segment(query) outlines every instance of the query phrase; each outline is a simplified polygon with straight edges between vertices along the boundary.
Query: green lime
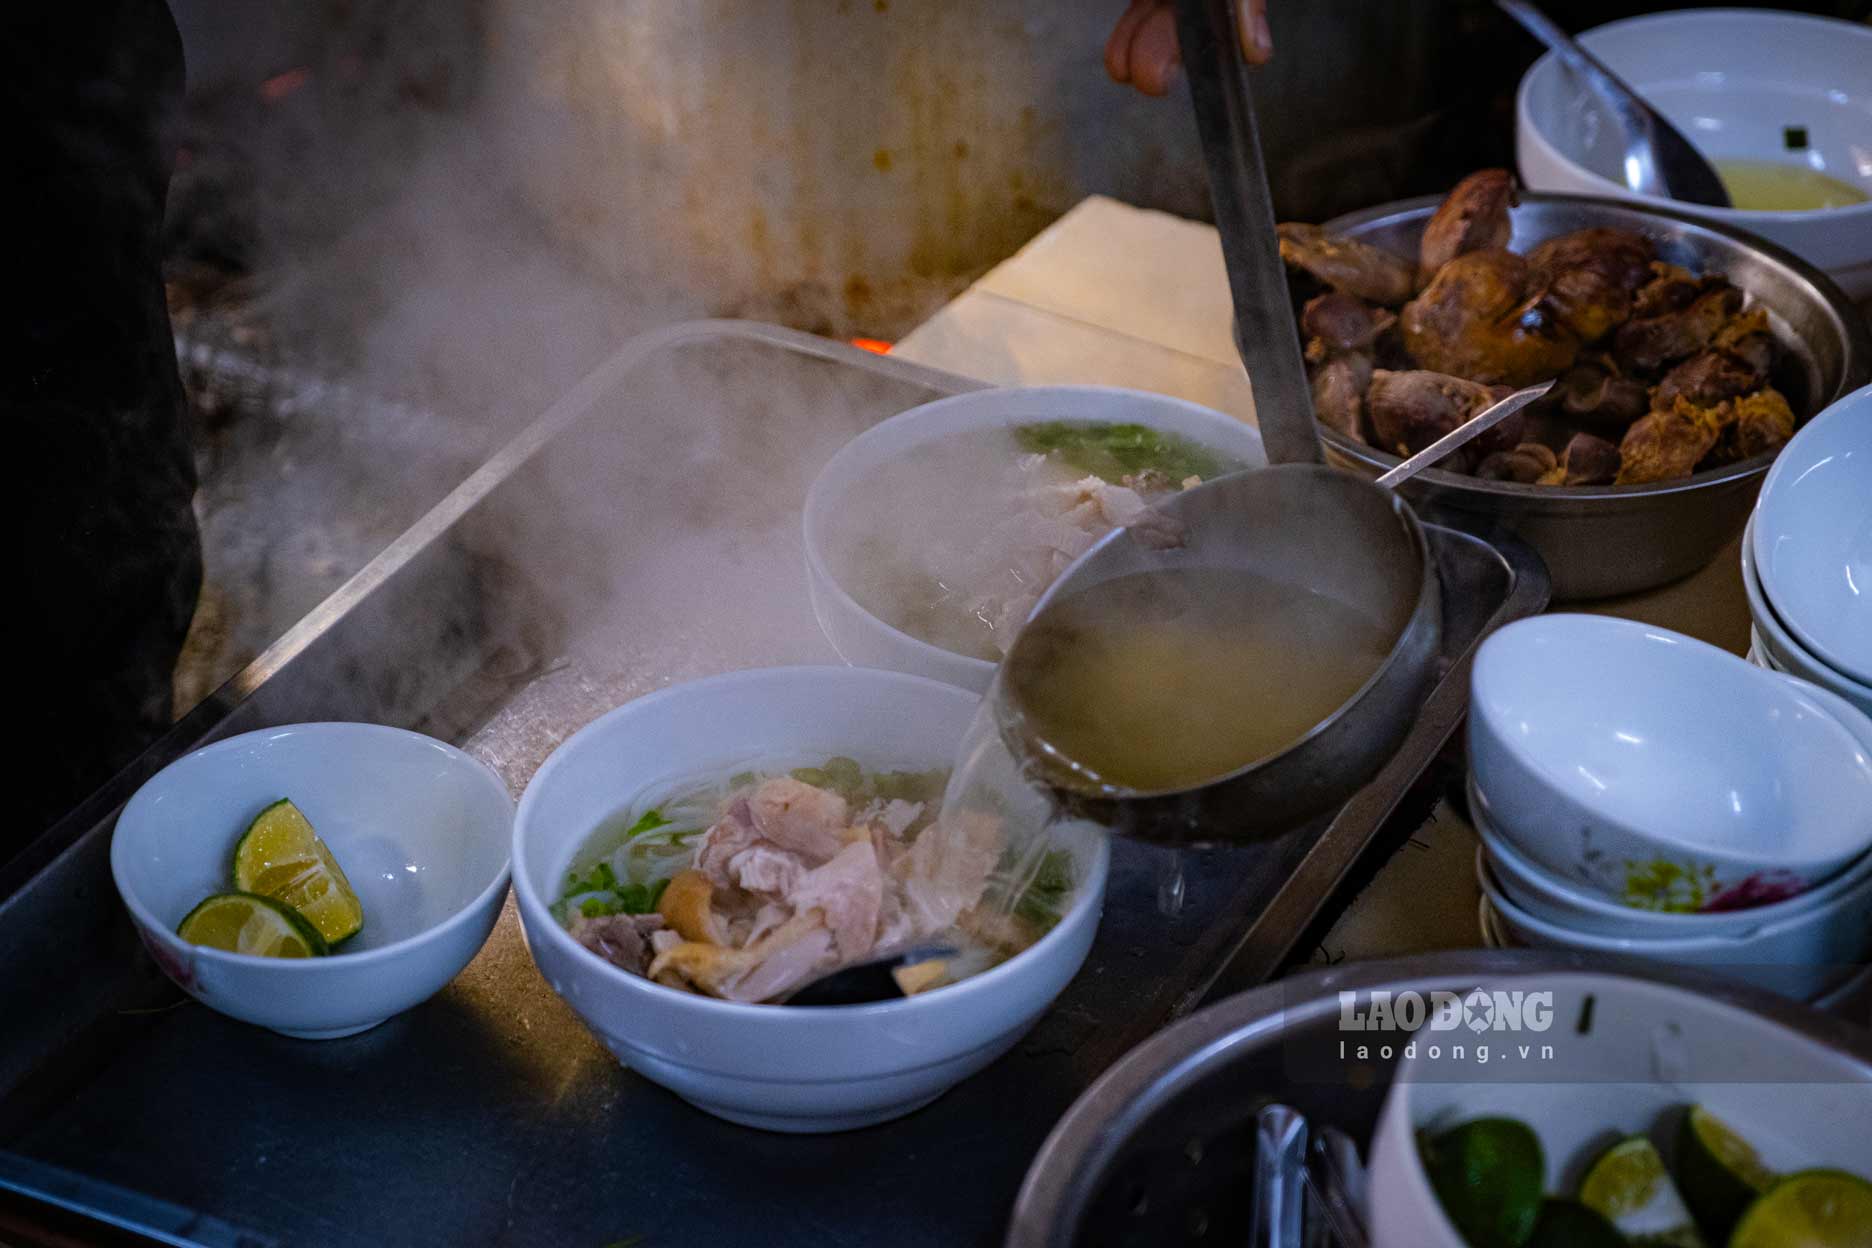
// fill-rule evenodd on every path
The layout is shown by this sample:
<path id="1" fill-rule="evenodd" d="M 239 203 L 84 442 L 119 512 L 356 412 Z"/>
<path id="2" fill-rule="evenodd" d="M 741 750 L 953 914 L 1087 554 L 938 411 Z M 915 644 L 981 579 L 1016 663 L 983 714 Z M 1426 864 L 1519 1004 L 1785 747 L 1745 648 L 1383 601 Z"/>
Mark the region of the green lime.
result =
<path id="1" fill-rule="evenodd" d="M 1872 1248 L 1872 1184 L 1863 1178 L 1838 1170 L 1808 1170 L 1785 1177 L 1754 1201 L 1741 1216 L 1727 1248 Z"/>
<path id="2" fill-rule="evenodd" d="M 1550 1198 L 1542 1204 L 1531 1236 L 1525 1242 L 1525 1248 L 1627 1248 L 1627 1240 L 1605 1217 L 1581 1203 L 1563 1198 Z"/>
<path id="3" fill-rule="evenodd" d="M 334 945 L 361 930 L 364 920 L 361 906 L 341 867 L 302 813 L 288 800 L 282 799 L 265 808 L 251 823 L 235 846 L 233 880 L 235 888 L 279 900 L 299 912 L 315 926 L 328 944 Z"/>
<path id="4" fill-rule="evenodd" d="M 1471 1248 L 1518 1248 L 1526 1243 L 1541 1212 L 1546 1164 L 1538 1138 L 1525 1123 L 1505 1118 L 1484 1118 L 1467 1122 L 1428 1140 L 1423 1147 L 1426 1170 L 1446 1214 Z"/>
<path id="5" fill-rule="evenodd" d="M 1633 1136 L 1612 1146 L 1595 1160 L 1582 1181 L 1577 1197 L 1584 1206 L 1609 1220 L 1625 1237 L 1682 1248 L 1701 1248 L 1702 1243 L 1686 1206 L 1672 1181 L 1655 1146 L 1644 1136 Z"/>
<path id="6" fill-rule="evenodd" d="M 1754 1148 L 1702 1106 L 1693 1106 L 1684 1118 L 1676 1150 L 1678 1188 L 1705 1237 L 1713 1243 L 1726 1243 L 1734 1225 L 1748 1205 L 1772 1184 L 1774 1177 L 1761 1161 Z"/>
<path id="7" fill-rule="evenodd" d="M 191 910 L 178 926 L 178 935 L 189 943 L 253 956 L 290 958 L 327 956 L 329 948 L 317 930 L 293 909 L 269 898 L 245 892 L 229 892 L 210 896 Z"/>

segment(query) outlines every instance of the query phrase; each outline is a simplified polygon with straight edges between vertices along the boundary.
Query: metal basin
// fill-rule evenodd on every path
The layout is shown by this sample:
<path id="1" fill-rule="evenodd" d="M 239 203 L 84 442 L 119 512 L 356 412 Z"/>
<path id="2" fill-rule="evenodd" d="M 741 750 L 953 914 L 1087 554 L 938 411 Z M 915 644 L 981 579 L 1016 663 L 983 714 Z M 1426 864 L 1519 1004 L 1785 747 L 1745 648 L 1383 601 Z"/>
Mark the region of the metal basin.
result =
<path id="1" fill-rule="evenodd" d="M 1454 992 L 1510 976 L 1585 972 L 1653 982 L 1744 1007 L 1858 1062 L 1872 1081 L 1872 1033 L 1789 1000 L 1690 969 L 1626 958 L 1530 951 L 1475 951 L 1420 955 L 1309 971 L 1224 1000 L 1170 1028 L 1134 1050 L 1090 1087 L 1055 1127 L 1028 1170 L 1006 1236 L 1006 1248 L 1075 1248 L 1248 1243 L 1247 1176 L 1252 1172 L 1254 1115 L 1271 1100 L 1294 1106 L 1313 1123 L 1338 1126 L 1363 1148 L 1370 1139 L 1393 1077 L 1396 1057 L 1349 1062 L 1341 1057 L 1340 992 Z"/>
<path id="2" fill-rule="evenodd" d="M 1399 488 L 1431 520 L 1487 535 L 1509 530 L 1533 546 L 1549 567 L 1556 599 L 1581 600 L 1635 592 L 1678 579 L 1706 565 L 1742 529 L 1773 453 L 1769 453 L 1680 481 L 1626 486 L 1548 487 L 1489 481 L 1428 469 Z M 1802 421 L 1872 378 L 1872 335 L 1854 306 L 1830 279 L 1791 253 L 1739 231 L 1677 213 L 1586 197 L 1525 194 L 1513 214 L 1512 249 L 1523 252 L 1549 237 L 1596 225 L 1633 229 L 1654 242 L 1659 258 L 1701 273 L 1722 273 L 1768 313 L 1784 354 L 1772 377 Z M 1406 255 L 1416 255 L 1421 232 L 1441 197 L 1428 197 L 1391 204 L 1328 221 L 1325 229 Z M 1375 475 L 1398 464 L 1397 458 L 1321 426 L 1329 460 Z"/>

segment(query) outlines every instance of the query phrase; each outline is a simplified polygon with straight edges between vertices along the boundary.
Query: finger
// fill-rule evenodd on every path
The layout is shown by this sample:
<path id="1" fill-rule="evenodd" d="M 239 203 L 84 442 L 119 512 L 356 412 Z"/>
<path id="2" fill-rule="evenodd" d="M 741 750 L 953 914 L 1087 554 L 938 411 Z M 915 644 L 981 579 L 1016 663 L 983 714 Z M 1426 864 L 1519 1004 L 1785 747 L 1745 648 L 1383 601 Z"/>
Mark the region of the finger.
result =
<path id="1" fill-rule="evenodd" d="M 1122 83 L 1131 81 L 1131 43 L 1137 29 L 1155 6 L 1155 0 L 1133 0 L 1115 25 L 1105 48 L 1105 63 L 1108 74 L 1113 80 Z"/>
<path id="2" fill-rule="evenodd" d="M 1273 56 L 1273 42 L 1267 16 L 1267 0 L 1238 0 L 1237 22 L 1244 58 L 1252 65 L 1264 64 Z"/>
<path id="3" fill-rule="evenodd" d="M 1160 96 L 1167 94 L 1176 84 L 1180 74 L 1181 62 L 1178 44 L 1175 11 L 1172 6 L 1157 6 L 1139 26 L 1133 38 L 1130 53 L 1130 81 L 1147 95 Z"/>

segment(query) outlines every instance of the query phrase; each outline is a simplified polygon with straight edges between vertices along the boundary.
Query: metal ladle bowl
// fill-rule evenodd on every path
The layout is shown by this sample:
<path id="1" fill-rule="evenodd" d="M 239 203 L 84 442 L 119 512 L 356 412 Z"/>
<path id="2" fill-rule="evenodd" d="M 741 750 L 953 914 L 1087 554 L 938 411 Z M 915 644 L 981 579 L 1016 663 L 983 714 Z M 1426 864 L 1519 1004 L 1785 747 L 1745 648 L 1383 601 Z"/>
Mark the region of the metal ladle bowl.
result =
<path id="1" fill-rule="evenodd" d="M 1057 644 L 1046 629 L 1028 628 L 1018 635 L 989 694 L 1004 739 L 1031 777 L 1051 790 L 1066 814 L 1095 821 L 1119 833 L 1162 844 L 1185 845 L 1266 839 L 1340 804 L 1371 779 L 1402 743 L 1434 677 L 1442 624 L 1438 574 L 1422 526 L 1404 500 L 1364 479 L 1320 465 L 1286 464 L 1234 474 L 1186 491 L 1160 508 L 1186 525 L 1186 541 L 1179 549 L 1152 549 L 1121 528 L 1076 561 L 1039 601 L 1034 619 L 1061 599 L 1092 592 L 1108 581 L 1140 572 L 1200 569 L 1240 570 L 1318 592 L 1385 626 L 1395 636 L 1388 656 L 1357 693 L 1292 746 L 1191 789 L 1151 792 L 1118 787 L 1094 777 L 1039 735 L 1023 708 L 1027 693 Z"/>

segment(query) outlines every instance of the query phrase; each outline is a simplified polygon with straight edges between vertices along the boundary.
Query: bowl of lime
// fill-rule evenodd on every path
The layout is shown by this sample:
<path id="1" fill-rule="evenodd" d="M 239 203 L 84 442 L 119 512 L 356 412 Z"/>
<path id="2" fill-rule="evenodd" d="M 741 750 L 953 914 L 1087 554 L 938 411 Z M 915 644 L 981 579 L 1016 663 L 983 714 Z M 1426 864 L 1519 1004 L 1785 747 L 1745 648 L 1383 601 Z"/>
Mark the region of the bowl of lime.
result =
<path id="1" fill-rule="evenodd" d="M 505 898 L 514 804 L 498 775 L 450 745 L 413 732 L 373 724 L 319 723 L 272 728 L 233 737 L 194 751 L 153 776 L 127 803 L 112 834 L 112 879 L 147 950 L 167 975 L 198 1001 L 230 1017 L 303 1039 L 330 1039 L 362 1031 L 430 997 L 458 974 L 485 942 Z"/>

